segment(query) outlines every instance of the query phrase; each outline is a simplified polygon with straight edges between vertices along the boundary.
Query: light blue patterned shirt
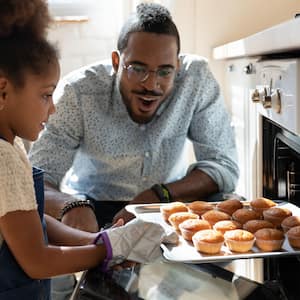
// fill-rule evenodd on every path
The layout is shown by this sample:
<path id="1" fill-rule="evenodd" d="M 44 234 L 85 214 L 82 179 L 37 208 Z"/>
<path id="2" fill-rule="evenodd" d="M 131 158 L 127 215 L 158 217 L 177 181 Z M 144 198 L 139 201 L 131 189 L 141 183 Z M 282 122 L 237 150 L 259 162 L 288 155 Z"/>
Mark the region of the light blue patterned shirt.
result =
<path id="1" fill-rule="evenodd" d="M 233 132 L 219 87 L 208 67 L 206 60 L 194 55 L 181 55 L 181 68 L 176 77 L 174 91 L 165 101 L 152 121 L 147 124 L 137 124 L 130 119 L 117 87 L 111 63 L 100 62 L 80 69 L 70 74 L 60 81 L 55 93 L 57 112 L 51 116 L 46 128 L 31 149 L 30 156 L 32 164 L 45 170 L 45 179 L 56 185 L 63 183 L 71 192 L 86 194 L 95 199 L 102 200 L 121 200 L 130 201 L 139 193 L 157 183 L 168 183 L 179 179 L 194 168 L 199 168 L 210 176 L 218 185 L 220 191 L 230 192 L 234 190 L 238 175 L 237 157 Z M 193 143 L 196 162 L 189 166 L 187 154 L 187 138 Z"/>

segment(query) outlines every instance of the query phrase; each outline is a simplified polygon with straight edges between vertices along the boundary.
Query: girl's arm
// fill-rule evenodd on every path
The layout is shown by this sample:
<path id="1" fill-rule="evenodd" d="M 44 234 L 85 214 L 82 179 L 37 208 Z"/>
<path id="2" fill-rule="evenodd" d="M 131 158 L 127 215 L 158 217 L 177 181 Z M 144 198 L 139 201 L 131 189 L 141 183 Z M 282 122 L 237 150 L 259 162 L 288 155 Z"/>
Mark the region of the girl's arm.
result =
<path id="1" fill-rule="evenodd" d="M 68 246 L 55 246 L 45 245 L 40 219 L 37 210 L 29 211 L 16 211 L 8 213 L 0 218 L 0 230 L 3 237 L 17 261 L 27 275 L 33 278 L 41 279 L 63 274 L 72 273 L 88 269 L 96 266 L 102 262 L 106 255 L 106 250 L 104 245 L 95 246 L 95 245 L 76 246 L 72 247 Z M 70 235 L 74 240 L 77 245 L 90 243 L 93 238 L 91 233 L 80 232 L 67 226 L 62 227 L 60 223 L 48 216 L 46 217 L 49 228 L 49 237 L 51 241 L 61 244 L 69 245 L 74 244 L 65 236 Z"/>
<path id="2" fill-rule="evenodd" d="M 84 231 L 68 226 L 63 223 L 58 221 L 54 218 L 50 216 L 45 214 L 44 217 L 46 221 L 47 225 L 47 231 L 49 243 L 53 245 L 62 246 L 76 246 L 87 245 L 92 244 L 94 240 L 98 233 L 92 233 Z"/>

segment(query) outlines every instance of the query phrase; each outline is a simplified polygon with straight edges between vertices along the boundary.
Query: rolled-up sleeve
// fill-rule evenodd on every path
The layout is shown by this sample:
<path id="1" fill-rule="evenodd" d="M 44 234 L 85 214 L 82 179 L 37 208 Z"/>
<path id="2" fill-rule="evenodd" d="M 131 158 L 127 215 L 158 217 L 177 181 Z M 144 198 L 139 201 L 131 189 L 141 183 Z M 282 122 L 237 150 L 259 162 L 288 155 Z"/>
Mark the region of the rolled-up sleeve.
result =
<path id="1" fill-rule="evenodd" d="M 230 124 L 230 120 L 229 115 L 226 109 L 224 101 L 220 93 L 220 89 L 216 81 L 207 66 L 207 63 L 204 63 L 198 76 L 199 80 L 195 95 L 198 105 L 194 113 L 189 130 L 189 137 L 192 141 L 194 146 L 195 155 L 197 162 L 193 164 L 189 167 L 188 172 L 196 168 L 200 169 L 211 177 L 218 185 L 220 192 L 230 192 L 234 191 L 239 175 L 239 169 L 237 163 L 237 155 L 233 128 Z"/>

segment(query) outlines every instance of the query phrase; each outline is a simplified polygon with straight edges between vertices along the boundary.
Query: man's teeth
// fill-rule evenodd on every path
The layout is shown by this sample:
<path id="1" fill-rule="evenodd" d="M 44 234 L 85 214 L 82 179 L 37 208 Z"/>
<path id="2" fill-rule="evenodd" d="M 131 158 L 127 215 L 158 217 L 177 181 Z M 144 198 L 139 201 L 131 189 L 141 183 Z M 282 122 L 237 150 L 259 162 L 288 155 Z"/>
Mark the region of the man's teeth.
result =
<path id="1" fill-rule="evenodd" d="M 146 98 L 142 97 L 140 98 L 144 101 L 150 101 L 148 102 L 153 101 L 156 99 L 150 98 Z"/>

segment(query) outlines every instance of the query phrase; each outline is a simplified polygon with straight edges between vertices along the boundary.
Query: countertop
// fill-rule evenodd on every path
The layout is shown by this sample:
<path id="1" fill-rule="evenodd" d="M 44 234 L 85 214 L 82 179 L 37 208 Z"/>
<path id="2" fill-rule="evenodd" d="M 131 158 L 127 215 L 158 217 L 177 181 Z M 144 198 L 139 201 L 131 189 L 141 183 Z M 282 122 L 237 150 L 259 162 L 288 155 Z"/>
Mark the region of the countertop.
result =
<path id="1" fill-rule="evenodd" d="M 300 17 L 284 22 L 252 35 L 239 40 L 234 41 L 214 48 L 213 51 L 213 59 L 226 59 L 247 56 L 252 56 L 265 55 L 273 53 L 281 53 L 295 51 L 300 50 Z"/>

